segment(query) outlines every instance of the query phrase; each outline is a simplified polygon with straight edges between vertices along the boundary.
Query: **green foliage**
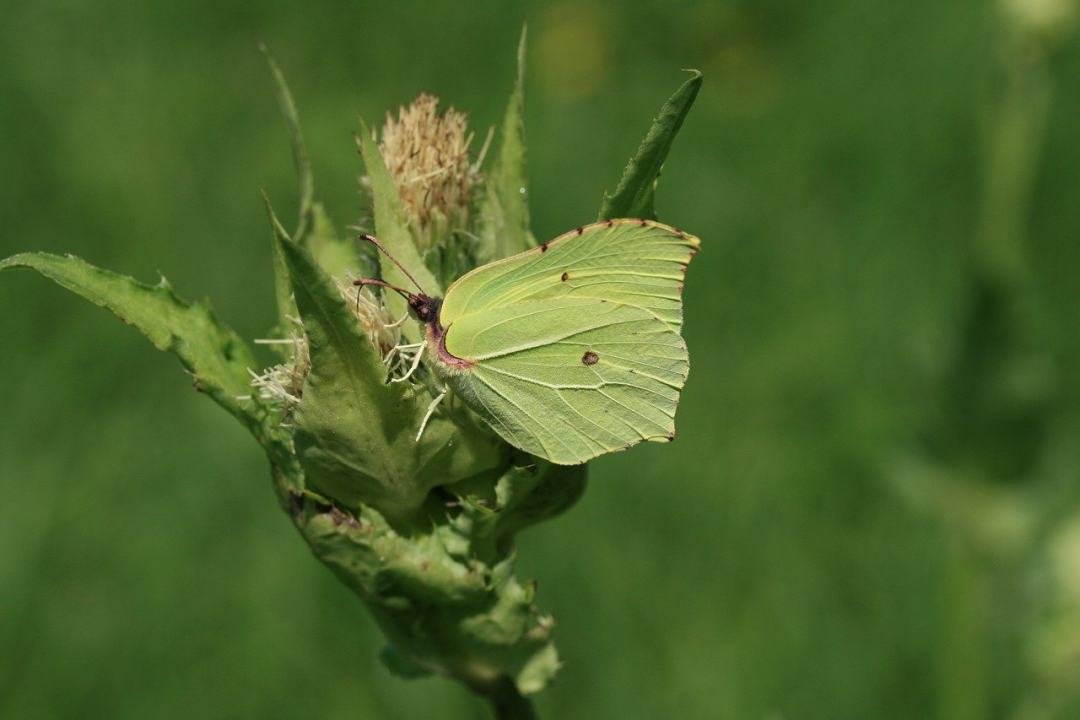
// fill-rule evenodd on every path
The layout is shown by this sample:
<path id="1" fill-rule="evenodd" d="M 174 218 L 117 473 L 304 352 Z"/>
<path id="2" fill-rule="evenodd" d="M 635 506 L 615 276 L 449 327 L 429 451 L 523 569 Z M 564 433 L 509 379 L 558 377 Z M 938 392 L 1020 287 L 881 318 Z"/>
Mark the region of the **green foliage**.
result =
<path id="1" fill-rule="evenodd" d="M 289 236 L 273 209 L 269 199 L 264 193 L 263 198 L 271 228 L 272 250 L 272 262 L 273 266 L 275 298 L 278 312 L 275 334 L 285 336 L 289 335 L 289 318 L 296 317 L 298 313 L 292 291 L 289 272 L 282 249 L 281 241 L 290 241 Z"/>
<path id="2" fill-rule="evenodd" d="M 481 693 L 489 694 L 501 678 L 510 677 L 522 693 L 541 690 L 560 666 L 550 637 L 554 622 L 536 610 L 533 587 L 520 584 L 512 575 L 514 556 L 506 550 L 513 533 L 528 524 L 561 511 L 576 499 L 584 485 L 584 469 L 570 470 L 534 466 L 509 469 L 497 483 L 498 496 L 489 503 L 466 497 L 445 521 L 425 531 L 401 535 L 376 511 L 366 506 L 356 516 L 307 501 L 297 523 L 316 555 L 364 599 L 392 644 L 382 657 L 397 675 L 417 677 L 429 672 L 448 673 Z"/>
<path id="3" fill-rule="evenodd" d="M 357 252 L 356 241 L 343 238 L 337 231 L 322 203 L 315 202 L 311 209 L 312 222 L 310 231 L 304 235 L 295 236 L 299 245 L 308 249 L 321 269 L 333 277 L 343 277 L 350 273 L 357 273 L 363 276 L 371 276 L 363 272 L 370 269 L 365 263 L 367 257 Z"/>
<path id="4" fill-rule="evenodd" d="M 416 438 L 427 402 L 403 384 L 386 385 L 382 359 L 362 331 L 334 281 L 319 268 L 309 253 L 287 239 L 279 240 L 289 273 L 309 348 L 311 368 L 304 382 L 302 398 L 296 412 L 296 449 L 311 488 L 353 510 L 366 503 L 395 518 L 405 517 L 419 509 L 432 488 L 496 469 L 506 455 L 486 433 L 458 429 L 452 422 L 436 417 L 417 442 Z"/>
<path id="5" fill-rule="evenodd" d="M 526 33 L 523 28 L 518 47 L 516 80 L 504 115 L 497 155 L 488 172 L 485 194 L 480 207 L 481 225 L 479 255 L 483 262 L 512 255 L 537 245 L 530 229 L 527 190 L 526 156 L 524 130 L 524 84 Z"/>
<path id="6" fill-rule="evenodd" d="M 605 193 L 598 219 L 603 220 L 618 218 L 637 218 L 656 219 L 654 204 L 655 188 L 663 166 L 674 140 L 698 94 L 704 77 L 699 71 L 690 70 L 691 75 L 663 105 L 637 151 L 627 165 L 613 194 Z"/>
<path id="7" fill-rule="evenodd" d="M 0 270 L 23 268 L 33 269 L 61 286 L 106 309 L 144 334 L 157 349 L 172 352 L 193 376 L 196 388 L 207 395 L 246 426 L 262 444 L 269 444 L 274 433 L 268 423 L 266 409 L 256 403 L 237 398 L 250 392 L 248 369 L 256 365 L 247 345 L 236 333 L 221 323 L 207 305 L 182 300 L 163 277 L 156 286 L 145 285 L 129 278 L 94 266 L 74 256 L 60 256 L 43 253 L 24 253 L 0 261 Z"/>
<path id="8" fill-rule="evenodd" d="M 297 230 L 292 234 L 299 242 L 303 242 L 313 225 L 315 206 L 315 183 L 309 156 L 303 138 L 297 109 L 291 92 L 288 87 L 283 74 L 265 46 L 260 43 L 260 49 L 263 53 L 272 75 L 279 107 L 287 128 L 297 176 L 299 201 Z"/>

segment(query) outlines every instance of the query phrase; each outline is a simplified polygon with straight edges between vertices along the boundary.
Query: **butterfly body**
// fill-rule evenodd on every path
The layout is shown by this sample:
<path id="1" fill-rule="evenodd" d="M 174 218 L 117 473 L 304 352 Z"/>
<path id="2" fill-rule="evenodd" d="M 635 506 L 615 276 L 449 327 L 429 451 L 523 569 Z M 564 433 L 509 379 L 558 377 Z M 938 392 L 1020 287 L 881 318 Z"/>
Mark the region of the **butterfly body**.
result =
<path id="1" fill-rule="evenodd" d="M 689 368 L 687 349 L 680 333 L 682 321 L 681 289 L 686 267 L 700 245 L 697 238 L 660 223 L 636 219 L 608 221 L 584 226 L 529 251 L 485 265 L 463 276 L 449 287 L 443 299 L 414 294 L 408 302 L 425 327 L 430 361 L 441 378 L 508 443 L 558 464 L 578 464 L 604 453 L 625 449 L 643 440 L 673 440 L 675 411 Z"/>

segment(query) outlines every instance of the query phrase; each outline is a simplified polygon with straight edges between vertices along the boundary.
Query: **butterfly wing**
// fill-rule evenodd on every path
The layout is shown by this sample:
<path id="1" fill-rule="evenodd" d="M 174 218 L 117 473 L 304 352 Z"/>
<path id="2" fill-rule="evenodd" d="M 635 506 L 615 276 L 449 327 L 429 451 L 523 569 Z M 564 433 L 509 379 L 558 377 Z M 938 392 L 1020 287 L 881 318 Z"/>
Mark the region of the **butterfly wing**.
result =
<path id="1" fill-rule="evenodd" d="M 699 247 L 699 239 L 662 223 L 643 220 L 612 220 L 579 228 L 531 250 L 477 268 L 453 283 L 447 291 L 440 313 L 442 327 L 448 327 L 465 315 L 526 300 L 553 297 L 584 297 L 624 303 L 650 310 L 678 330 L 682 320 L 681 290 L 686 266 Z"/>
<path id="2" fill-rule="evenodd" d="M 698 239 L 658 223 L 630 220 L 597 224 L 567 234 L 538 248 L 475 270 L 450 286 L 440 312 L 446 352 L 466 362 L 446 374 L 447 383 L 508 442 L 526 451 L 560 464 L 578 464 L 604 453 L 624 449 L 643 440 L 667 440 L 674 437 L 674 414 L 688 371 L 687 349 L 680 335 L 682 279 L 688 262 L 696 251 Z"/>

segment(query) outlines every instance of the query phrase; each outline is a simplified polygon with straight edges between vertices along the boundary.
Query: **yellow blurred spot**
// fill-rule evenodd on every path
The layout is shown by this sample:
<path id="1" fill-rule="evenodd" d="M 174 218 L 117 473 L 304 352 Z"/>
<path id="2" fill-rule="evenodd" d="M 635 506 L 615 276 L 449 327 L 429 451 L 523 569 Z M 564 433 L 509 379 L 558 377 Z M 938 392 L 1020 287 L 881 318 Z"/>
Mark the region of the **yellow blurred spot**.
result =
<path id="1" fill-rule="evenodd" d="M 606 30 L 611 27 L 611 20 L 607 10 L 597 4 L 589 2 L 558 2 L 548 7 L 538 22 L 534 69 L 546 92 L 557 99 L 566 100 L 580 99 L 595 93 L 607 76 L 610 64 L 610 47 Z"/>
<path id="2" fill-rule="evenodd" d="M 1006 14 L 1021 30 L 1051 37 L 1059 37 L 1067 34 L 1072 28 L 1076 19 L 1079 3 L 1075 0 L 1002 0 L 1002 6 Z"/>
<path id="3" fill-rule="evenodd" d="M 716 92 L 725 99 L 722 112 L 727 115 L 742 117 L 758 116 L 768 111 L 774 104 L 779 94 L 779 81 L 770 57 L 763 52 L 761 48 L 750 41 L 721 43 L 706 61 L 703 72 L 714 83 Z"/>

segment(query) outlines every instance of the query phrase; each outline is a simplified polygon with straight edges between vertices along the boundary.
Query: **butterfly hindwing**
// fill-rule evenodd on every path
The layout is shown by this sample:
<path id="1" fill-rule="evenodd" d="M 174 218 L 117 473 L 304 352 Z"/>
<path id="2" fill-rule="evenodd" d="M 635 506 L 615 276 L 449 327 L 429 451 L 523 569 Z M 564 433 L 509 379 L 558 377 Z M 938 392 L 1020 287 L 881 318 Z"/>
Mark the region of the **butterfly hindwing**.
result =
<path id="1" fill-rule="evenodd" d="M 534 250 L 477 269 L 450 287 L 440 312 L 447 353 L 469 362 L 469 366 L 446 374 L 446 382 L 510 444 L 559 464 L 574 464 L 648 440 L 671 439 L 674 435 L 674 414 L 688 371 L 687 349 L 680 335 L 682 276 L 697 246 L 697 239 L 663 225 L 633 220 L 599 224 L 570 233 Z"/>

